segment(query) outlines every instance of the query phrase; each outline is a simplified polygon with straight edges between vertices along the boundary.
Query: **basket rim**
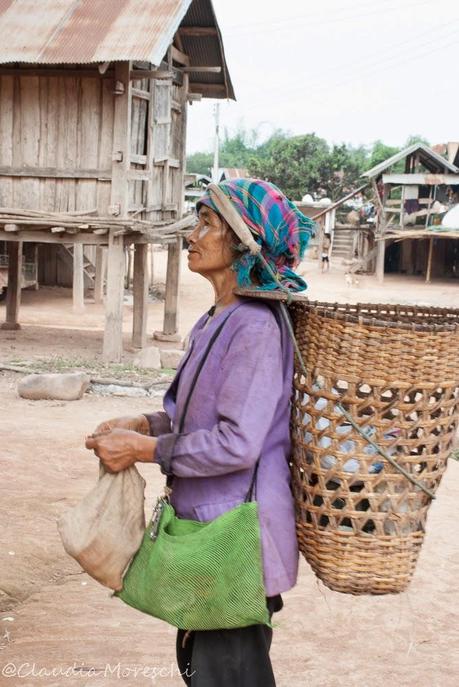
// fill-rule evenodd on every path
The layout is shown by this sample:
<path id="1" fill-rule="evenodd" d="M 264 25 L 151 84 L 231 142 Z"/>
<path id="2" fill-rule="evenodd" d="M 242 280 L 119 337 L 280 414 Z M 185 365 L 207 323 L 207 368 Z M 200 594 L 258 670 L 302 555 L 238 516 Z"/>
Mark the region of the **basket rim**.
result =
<path id="1" fill-rule="evenodd" d="M 459 331 L 459 308 L 444 308 L 436 306 L 421 306 L 406 304 L 374 303 L 359 302 L 354 304 L 311 300 L 300 294 L 291 294 L 289 306 L 302 306 L 306 310 L 315 310 L 320 315 L 326 318 L 350 323 L 383 328 L 394 328 L 400 330 L 423 332 L 454 332 Z M 287 302 L 288 298 L 287 294 L 281 291 L 266 291 L 238 288 L 233 292 L 237 295 L 264 300 L 271 300 Z M 372 315 L 371 310 L 381 311 L 386 310 L 388 319 L 378 318 L 377 312 Z M 446 318 L 451 317 L 451 322 L 436 323 L 434 318 L 440 316 Z M 397 315 L 405 317 L 420 318 L 411 322 L 397 320 Z M 352 312 L 353 309 L 357 311 L 361 309 L 371 311 L 367 313 Z M 351 312 L 345 310 L 349 308 Z"/>

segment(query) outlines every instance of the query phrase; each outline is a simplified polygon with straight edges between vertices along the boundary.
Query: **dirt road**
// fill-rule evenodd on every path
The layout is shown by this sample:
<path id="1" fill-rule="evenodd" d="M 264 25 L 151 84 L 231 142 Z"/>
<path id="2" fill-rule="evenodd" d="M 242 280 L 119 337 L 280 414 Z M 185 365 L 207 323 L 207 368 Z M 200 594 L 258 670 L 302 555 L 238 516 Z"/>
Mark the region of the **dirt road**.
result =
<path id="1" fill-rule="evenodd" d="M 174 661 L 174 632 L 167 626 L 124 605 L 91 579 L 63 552 L 54 520 L 87 492 L 97 478 L 97 462 L 83 446 L 83 436 L 101 419 L 125 413 L 136 413 L 158 406 L 158 401 L 90 396 L 75 402 L 29 402 L 16 397 L 17 374 L 0 377 L 2 414 L 0 467 L 2 476 L 1 495 L 0 573 L 4 612 L 0 614 L 0 682 L 5 687 L 53 686 L 110 687 L 120 684 L 133 687 L 151 684 L 178 686 L 182 679 L 169 673 Z M 457 507 L 459 484 L 459 463 L 452 460 L 430 514 L 428 532 L 414 580 L 408 592 L 397 596 L 359 598 L 331 592 L 318 582 L 305 562 L 301 563 L 298 587 L 284 595 L 285 607 L 277 619 L 272 654 L 280 687 L 456 687 L 459 668 L 459 622 L 458 611 L 459 547 Z M 163 480 L 155 466 L 140 466 L 148 484 L 147 509 L 151 508 L 155 492 L 159 492 Z M 35 671 L 81 667 L 72 677 L 26 677 L 35 663 Z M 153 681 L 153 668 L 162 669 L 164 676 Z M 22 667 L 22 677 L 6 675 Z M 146 671 L 135 678 L 134 668 Z M 93 667 L 99 671 L 95 676 L 88 670 Z"/>
<path id="2" fill-rule="evenodd" d="M 0 489 L 1 528 L 0 533 L 0 655 L 0 686 L 5 687 L 101 687 L 159 685 L 175 687 L 183 684 L 175 669 L 173 629 L 128 607 L 79 570 L 78 565 L 64 554 L 56 528 L 56 518 L 84 495 L 97 479 L 97 461 L 83 446 L 83 436 L 104 418 L 158 408 L 161 400 L 86 395 L 80 402 L 31 402 L 16 397 L 17 374 L 0 373 L 0 467 L 2 478 Z M 459 463 L 452 460 L 430 512 L 427 536 L 410 591 L 398 596 L 354 597 L 331 592 L 318 582 L 305 561 L 301 562 L 298 586 L 284 595 L 285 609 L 277 616 L 272 655 L 279 687 L 456 687 L 459 673 L 459 554 L 458 519 Z M 1 360 L 55 355 L 98 358 L 103 319 L 101 307 L 88 304 L 86 314 L 79 319 L 71 313 L 68 291 L 52 290 L 25 295 L 21 318 L 28 323 L 20 333 L 0 333 Z M 346 287 L 342 271 L 321 277 L 309 263 L 311 297 L 334 300 L 408 300 L 457 306 L 457 286 L 438 284 L 426 289 L 420 282 L 387 281 L 382 298 L 375 282 L 364 277 L 358 287 Z M 182 284 L 183 333 L 212 300 L 208 284 L 191 275 Z M 155 466 L 140 467 L 148 485 L 146 504 L 148 511 L 164 480 Z M 150 332 L 161 323 L 162 304 L 150 305 Z M 130 325 L 129 306 L 126 306 L 126 335 Z"/>

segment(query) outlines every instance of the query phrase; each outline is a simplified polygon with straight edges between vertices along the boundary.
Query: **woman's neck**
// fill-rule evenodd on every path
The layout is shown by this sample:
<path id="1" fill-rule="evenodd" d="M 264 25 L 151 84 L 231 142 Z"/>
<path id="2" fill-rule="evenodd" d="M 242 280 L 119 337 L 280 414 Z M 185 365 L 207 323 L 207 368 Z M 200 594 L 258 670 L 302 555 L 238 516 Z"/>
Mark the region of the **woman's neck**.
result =
<path id="1" fill-rule="evenodd" d="M 238 300 L 238 296 L 234 294 L 234 290 L 237 286 L 237 280 L 236 273 L 229 269 L 208 276 L 209 281 L 211 282 L 214 289 L 215 298 L 214 303 L 214 313 L 224 309 L 229 305 Z"/>

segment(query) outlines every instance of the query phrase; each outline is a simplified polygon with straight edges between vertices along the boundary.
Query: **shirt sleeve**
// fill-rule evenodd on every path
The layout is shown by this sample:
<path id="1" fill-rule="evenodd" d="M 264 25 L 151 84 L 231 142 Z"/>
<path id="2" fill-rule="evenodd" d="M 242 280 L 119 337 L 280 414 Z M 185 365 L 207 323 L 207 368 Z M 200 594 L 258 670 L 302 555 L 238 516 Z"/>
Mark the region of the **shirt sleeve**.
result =
<path id="1" fill-rule="evenodd" d="M 203 429 L 181 434 L 165 434 L 158 438 L 155 461 L 160 464 L 163 473 L 176 475 L 180 477 L 200 477 L 221 475 L 248 468 L 254 465 L 260 454 L 266 437 L 272 423 L 275 411 L 283 390 L 283 368 L 280 329 L 274 317 L 267 320 L 242 322 L 236 329 L 222 361 L 221 379 L 216 400 L 217 422 L 211 429 Z"/>
<path id="2" fill-rule="evenodd" d="M 150 436 L 157 437 L 163 434 L 170 433 L 171 429 L 171 423 L 170 419 L 168 415 L 165 411 L 159 411 L 150 414 L 148 413 L 142 413 L 147 419 L 149 423 L 150 431 Z"/>

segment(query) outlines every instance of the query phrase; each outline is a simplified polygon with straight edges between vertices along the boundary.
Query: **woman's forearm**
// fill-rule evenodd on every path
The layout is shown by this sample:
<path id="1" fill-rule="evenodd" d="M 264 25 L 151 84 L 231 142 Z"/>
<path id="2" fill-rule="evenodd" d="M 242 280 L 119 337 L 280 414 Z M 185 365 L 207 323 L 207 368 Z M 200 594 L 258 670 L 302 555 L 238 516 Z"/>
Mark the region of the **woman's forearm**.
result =
<path id="1" fill-rule="evenodd" d="M 136 461 L 149 463 L 150 462 L 155 462 L 155 457 L 157 440 L 155 437 L 147 436 L 143 434 L 138 434 L 135 449 Z"/>

